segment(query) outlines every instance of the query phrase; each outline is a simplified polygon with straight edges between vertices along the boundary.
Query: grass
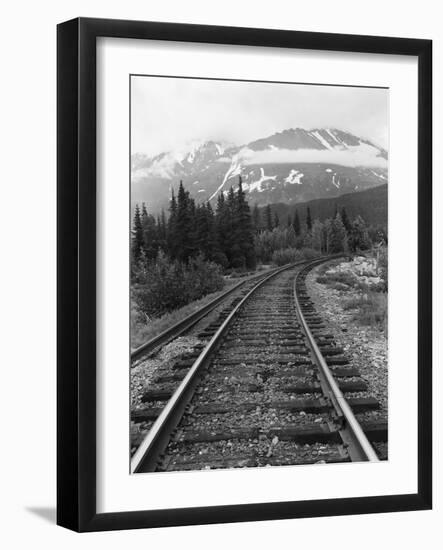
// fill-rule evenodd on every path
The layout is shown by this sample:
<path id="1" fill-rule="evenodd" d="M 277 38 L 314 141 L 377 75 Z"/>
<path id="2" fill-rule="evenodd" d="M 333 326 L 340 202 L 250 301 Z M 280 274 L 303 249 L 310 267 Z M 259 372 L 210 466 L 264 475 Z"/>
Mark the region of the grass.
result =
<path id="1" fill-rule="evenodd" d="M 387 335 L 387 307 L 388 297 L 387 293 L 384 293 L 372 291 L 359 294 L 358 296 L 350 298 L 344 300 L 342 309 L 354 312 L 352 317 L 362 325 L 369 326 L 383 330 Z"/>

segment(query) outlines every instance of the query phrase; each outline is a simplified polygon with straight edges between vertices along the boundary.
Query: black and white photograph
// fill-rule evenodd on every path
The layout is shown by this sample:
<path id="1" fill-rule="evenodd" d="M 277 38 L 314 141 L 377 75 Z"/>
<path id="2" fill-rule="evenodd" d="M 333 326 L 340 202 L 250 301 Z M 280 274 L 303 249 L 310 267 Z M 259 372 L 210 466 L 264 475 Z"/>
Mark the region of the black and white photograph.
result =
<path id="1" fill-rule="evenodd" d="M 131 75 L 130 80 L 130 211 L 131 282 L 130 451 L 132 473 L 271 467 L 388 460 L 388 270 L 389 92 L 388 88 Z"/>

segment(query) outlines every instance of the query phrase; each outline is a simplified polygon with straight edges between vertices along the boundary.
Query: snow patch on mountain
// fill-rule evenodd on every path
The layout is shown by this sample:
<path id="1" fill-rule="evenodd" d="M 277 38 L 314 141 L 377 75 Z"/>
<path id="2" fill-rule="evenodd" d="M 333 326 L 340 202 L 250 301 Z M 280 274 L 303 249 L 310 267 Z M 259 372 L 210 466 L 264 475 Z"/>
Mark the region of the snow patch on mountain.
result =
<path id="1" fill-rule="evenodd" d="M 317 140 L 319 140 L 322 145 L 328 150 L 333 150 L 333 148 L 328 142 L 328 141 L 323 138 L 318 130 L 314 130 L 316 131 L 311 131 L 310 134 L 314 136 Z"/>
<path id="2" fill-rule="evenodd" d="M 340 188 L 340 184 L 339 175 L 338 177 L 336 173 L 334 173 L 332 179 L 332 184 L 339 189 Z"/>
<path id="3" fill-rule="evenodd" d="M 289 177 L 286 177 L 284 181 L 287 183 L 292 184 L 302 184 L 301 179 L 304 175 L 304 174 L 292 168 L 288 176 Z"/>
<path id="4" fill-rule="evenodd" d="M 387 177 L 383 174 L 378 173 L 373 170 L 370 171 L 377 177 L 383 180 L 387 181 Z"/>
<path id="5" fill-rule="evenodd" d="M 275 181 L 277 177 L 278 176 L 266 176 L 264 173 L 264 169 L 260 167 L 260 177 L 258 180 L 251 183 L 244 183 L 243 185 L 244 189 L 250 191 L 248 192 L 256 191 L 261 192 L 265 190 L 262 186 L 262 184 L 266 181 Z"/>
<path id="6" fill-rule="evenodd" d="M 326 129 L 327 134 L 331 137 L 332 141 L 337 143 L 340 147 L 344 145 L 342 140 L 331 131 L 331 129 Z"/>
<path id="7" fill-rule="evenodd" d="M 253 151 L 247 148 L 242 148 L 238 153 L 233 155 L 232 159 L 231 164 L 224 177 L 222 183 L 218 187 L 214 193 L 210 196 L 209 200 L 211 200 L 221 191 L 228 180 L 234 177 L 241 175 L 243 165 L 246 159 L 253 154 Z M 225 157 L 222 157 L 217 160 L 220 162 L 226 162 Z"/>
<path id="8" fill-rule="evenodd" d="M 210 196 L 209 200 L 212 200 L 223 188 L 226 182 L 231 178 L 237 175 L 240 175 L 241 173 L 242 166 L 238 155 L 234 155 L 232 158 L 231 164 L 225 175 L 221 184 L 217 188 L 214 193 Z M 224 157 L 219 159 L 219 161 L 226 162 Z"/>

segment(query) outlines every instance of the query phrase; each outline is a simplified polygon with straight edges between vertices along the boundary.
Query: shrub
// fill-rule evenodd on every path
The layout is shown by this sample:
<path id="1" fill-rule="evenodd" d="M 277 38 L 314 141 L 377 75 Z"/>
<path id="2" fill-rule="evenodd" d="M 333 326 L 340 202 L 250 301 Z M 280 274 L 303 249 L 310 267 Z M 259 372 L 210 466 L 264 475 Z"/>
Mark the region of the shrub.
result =
<path id="1" fill-rule="evenodd" d="M 212 262 L 205 261 L 201 256 L 194 259 L 190 259 L 188 263 L 183 263 L 176 260 L 172 261 L 166 258 L 165 254 L 159 253 L 157 260 L 147 263 L 133 288 L 133 297 L 137 308 L 144 314 L 150 317 L 157 317 L 167 312 L 172 311 L 223 287 L 224 282 L 220 266 Z"/>
<path id="2" fill-rule="evenodd" d="M 320 256 L 320 252 L 318 250 L 311 248 L 303 248 L 301 251 L 303 258 L 303 259 L 307 260 L 314 259 Z"/>
<path id="3" fill-rule="evenodd" d="M 302 256 L 301 251 L 294 248 L 285 248 L 287 249 L 282 249 L 274 251 L 272 255 L 272 262 L 278 266 L 282 266 L 283 265 L 300 261 L 304 258 Z"/>
<path id="4" fill-rule="evenodd" d="M 386 246 L 381 248 L 378 257 L 378 262 L 379 274 L 383 282 L 383 290 L 386 291 L 388 290 L 388 250 Z"/>
<path id="5" fill-rule="evenodd" d="M 319 252 L 313 249 L 309 248 L 300 249 L 290 248 L 276 250 L 272 255 L 272 262 L 277 265 L 280 266 L 290 263 L 313 259 L 319 256 Z"/>

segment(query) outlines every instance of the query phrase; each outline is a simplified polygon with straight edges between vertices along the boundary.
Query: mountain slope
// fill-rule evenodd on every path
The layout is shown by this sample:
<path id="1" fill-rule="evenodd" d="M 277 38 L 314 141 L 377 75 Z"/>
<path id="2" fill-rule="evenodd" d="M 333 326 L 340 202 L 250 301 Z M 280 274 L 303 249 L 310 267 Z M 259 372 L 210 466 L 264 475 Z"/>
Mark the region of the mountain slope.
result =
<path id="1" fill-rule="evenodd" d="M 387 152 L 369 141 L 337 129 L 318 129 L 308 130 L 297 128 L 283 131 L 238 147 L 213 141 L 193 144 L 188 150 L 165 152 L 151 158 L 139 153 L 132 156 L 132 202 L 146 201 L 154 211 L 167 206 L 171 187 L 177 188 L 179 181 L 183 181 L 185 187 L 197 201 L 214 200 L 219 192 L 227 193 L 231 185 L 236 186 L 240 175 L 249 202 L 261 205 L 278 202 L 294 203 L 325 197 L 335 197 L 348 192 L 370 188 L 387 182 Z"/>
<path id="2" fill-rule="evenodd" d="M 289 214 L 292 217 L 296 208 L 298 212 L 301 221 L 304 225 L 306 219 L 307 207 L 310 208 L 312 219 L 318 219 L 322 221 L 333 216 L 336 208 L 340 209 L 345 206 L 348 217 L 352 219 L 359 215 L 363 218 L 368 225 L 379 225 L 387 228 L 388 208 L 388 185 L 381 185 L 376 187 L 362 191 L 342 195 L 336 198 L 328 198 L 318 199 L 293 205 L 279 203 L 270 205 L 272 212 L 278 215 L 281 224 L 285 224 Z M 260 209 L 262 219 L 264 219 L 264 210 Z"/>

